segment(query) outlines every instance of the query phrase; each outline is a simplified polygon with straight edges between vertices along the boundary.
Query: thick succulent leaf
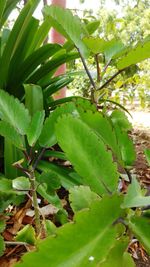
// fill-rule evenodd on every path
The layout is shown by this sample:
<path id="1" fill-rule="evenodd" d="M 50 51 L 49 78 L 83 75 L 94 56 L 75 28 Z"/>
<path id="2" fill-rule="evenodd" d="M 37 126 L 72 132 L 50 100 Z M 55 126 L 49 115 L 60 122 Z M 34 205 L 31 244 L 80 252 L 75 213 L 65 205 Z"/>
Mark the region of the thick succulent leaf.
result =
<path id="1" fill-rule="evenodd" d="M 131 255 L 132 254 L 130 254 L 127 252 L 125 252 L 123 256 L 123 267 L 127 267 L 125 266 L 131 267 L 135 267 L 136 266 L 134 261 Z"/>
<path id="2" fill-rule="evenodd" d="M 144 247 L 147 251 L 149 254 L 150 252 L 150 226 L 149 219 L 142 217 L 136 217 L 136 216 L 130 219 L 132 220 L 129 222 L 129 226 L 131 230 L 138 240 L 142 243 Z"/>
<path id="3" fill-rule="evenodd" d="M 42 132 L 40 136 L 39 141 L 40 146 L 45 147 L 50 147 L 57 143 L 57 141 L 55 133 L 55 125 L 59 116 L 61 116 L 63 114 L 77 112 L 75 104 L 70 102 L 60 107 L 59 107 L 50 114 L 50 115 L 45 121 Z"/>
<path id="4" fill-rule="evenodd" d="M 26 109 L 22 103 L 20 103 L 18 99 L 13 97 L 3 90 L 0 90 L 0 118 L 5 121 L 7 122 L 11 125 L 21 134 L 25 134 L 29 125 L 30 121 L 30 118 L 28 110 Z"/>
<path id="5" fill-rule="evenodd" d="M 33 245 L 35 245 L 36 240 L 35 235 L 35 231 L 33 227 L 31 226 L 33 225 L 26 225 L 25 227 L 18 232 L 16 238 L 15 237 L 16 241 L 25 242 L 28 244 Z"/>
<path id="6" fill-rule="evenodd" d="M 10 203 L 12 203 L 15 197 L 15 193 L 12 188 L 12 183 L 10 179 L 2 178 L 0 180 L 0 212 L 2 212 L 7 208 Z"/>
<path id="7" fill-rule="evenodd" d="M 3 55 L 0 62 L 0 70 L 1 74 L 0 87 L 2 88 L 6 86 L 6 83 L 9 65 L 10 61 L 16 50 L 19 44 L 24 33 L 30 22 L 32 14 L 40 1 L 41 0 L 30 0 L 25 6 L 21 12 L 14 25 L 5 48 Z M 5 61 L 5 65 L 4 63 Z"/>
<path id="8" fill-rule="evenodd" d="M 114 128 L 116 133 L 118 144 L 121 154 L 122 160 L 125 166 L 132 166 L 136 159 L 136 155 L 134 146 L 133 141 L 129 138 L 128 134 L 124 131 L 123 131 L 116 125 Z"/>
<path id="9" fill-rule="evenodd" d="M 150 40 L 148 37 L 143 43 L 139 43 L 124 56 L 120 59 L 118 60 L 117 64 L 117 68 L 120 70 L 128 67 L 134 64 L 136 64 L 150 57 Z"/>
<path id="10" fill-rule="evenodd" d="M 132 166 L 136 158 L 136 155 L 134 147 L 133 142 L 129 137 L 127 132 L 132 129 L 132 125 L 131 124 L 127 118 L 124 112 L 117 110 L 116 110 L 111 114 L 110 118 L 114 126 L 114 130 L 115 130 L 119 148 L 120 150 L 121 156 L 125 166 Z"/>
<path id="11" fill-rule="evenodd" d="M 116 165 L 112 161 L 112 156 L 111 152 L 107 150 L 102 140 L 83 122 L 81 120 L 70 115 L 65 115 L 58 119 L 58 123 L 56 125 L 56 133 L 58 142 L 63 151 L 66 153 L 67 157 L 73 165 L 78 174 L 83 178 L 85 184 L 91 187 L 92 190 L 100 195 L 105 193 L 112 192 L 116 191 L 118 182 L 118 175 Z"/>
<path id="12" fill-rule="evenodd" d="M 61 7 L 53 5 L 49 6 L 46 6 L 44 9 L 44 14 L 50 18 L 50 22 L 54 28 L 68 39 L 72 41 L 75 45 L 81 52 L 85 57 L 89 55 L 88 50 L 84 43 L 83 43 L 81 39 L 83 35 L 87 34 L 87 33 L 78 16 L 73 16 L 73 15 L 70 10 L 61 8 Z"/>
<path id="13" fill-rule="evenodd" d="M 38 251 L 31 253 L 26 254 L 23 258 L 21 262 L 15 266 L 26 267 L 38 267 L 42 265 L 44 267 L 48 267 L 50 262 L 53 267 L 58 267 L 62 266 L 67 267 L 74 267 L 72 266 L 80 267 L 97 266 L 98 262 L 103 260 L 108 255 L 110 250 L 115 242 L 116 234 L 116 230 L 113 224 L 121 215 L 121 211 L 120 207 L 121 201 L 120 197 L 116 196 L 112 196 L 110 197 L 104 198 L 100 201 L 97 201 L 93 203 L 89 210 L 88 209 L 81 211 L 76 214 L 74 219 L 75 223 L 70 223 L 66 224 L 58 229 L 55 237 L 49 237 L 39 244 Z M 47 253 L 47 250 L 51 251 L 51 253 Z"/>
<path id="14" fill-rule="evenodd" d="M 56 231 L 57 228 L 53 222 L 49 220 L 45 220 L 44 223 L 44 228 L 48 237 L 50 235 L 55 235 Z"/>
<path id="15" fill-rule="evenodd" d="M 0 258 L 3 254 L 5 249 L 5 245 L 3 237 L 0 235 Z"/>
<path id="16" fill-rule="evenodd" d="M 104 53 L 107 61 L 111 59 L 117 54 L 124 49 L 124 47 L 123 43 L 119 40 L 113 39 L 109 41 L 105 41 L 104 39 L 98 38 L 88 37 L 83 39 L 84 42 L 91 51 L 92 53 L 97 54 Z"/>
<path id="17" fill-rule="evenodd" d="M 16 147 L 22 150 L 25 150 L 23 139 L 21 135 L 16 131 L 14 127 L 13 127 L 8 123 L 4 121 L 0 121 L 0 135 L 4 137 L 5 138 L 9 139 L 11 143 L 15 145 L 15 147 Z"/>
<path id="18" fill-rule="evenodd" d="M 22 177 L 18 177 L 12 180 L 12 185 L 13 189 L 18 191 L 18 190 L 22 191 L 26 191 L 30 190 L 30 183 L 28 178 L 26 177 L 20 176 Z"/>
<path id="19" fill-rule="evenodd" d="M 96 106 L 91 104 L 88 100 L 80 98 L 76 98 L 78 99 L 74 99 L 73 102 L 68 102 L 54 110 L 46 120 L 44 124 L 44 126 L 41 135 L 39 139 L 39 144 L 44 147 L 50 147 L 58 142 L 57 141 L 57 140 L 55 132 L 55 125 L 59 117 L 63 115 L 64 114 L 72 114 L 75 116 L 79 117 L 79 114 L 84 112 L 83 111 L 83 110 L 87 110 L 96 111 Z"/>
<path id="20" fill-rule="evenodd" d="M 89 22 L 86 26 L 86 28 L 89 34 L 93 34 L 98 28 L 100 24 L 100 21 L 99 20 L 95 20 L 91 22 Z"/>
<path id="21" fill-rule="evenodd" d="M 124 198 L 124 201 L 122 205 L 123 208 L 129 208 L 138 207 L 149 206 L 150 200 L 150 196 L 143 196 L 142 191 L 140 185 L 136 179 L 137 178 L 133 178 L 132 181 L 133 182 L 129 185 L 127 193 Z"/>
<path id="22" fill-rule="evenodd" d="M 100 199 L 100 198 L 96 193 L 92 192 L 88 186 L 76 186 L 71 188 L 70 187 L 69 194 L 69 199 L 71 207 L 75 213 L 76 212 L 79 211 L 85 208 L 89 208 L 91 205 L 93 201 Z"/>
<path id="23" fill-rule="evenodd" d="M 24 85 L 25 91 L 25 105 L 26 107 L 29 111 L 30 115 L 32 115 L 32 116 L 38 111 L 42 111 L 43 109 L 43 95 L 42 88 L 40 86 L 32 84 L 26 84 Z"/>
<path id="24" fill-rule="evenodd" d="M 61 166 L 56 165 L 52 163 L 45 161 L 40 161 L 38 165 L 38 169 L 42 171 L 47 172 L 55 173 L 57 175 L 61 182 L 61 185 L 67 189 L 68 189 L 76 185 L 80 185 L 82 182 L 82 181 L 81 177 L 77 176 L 76 178 L 73 174 L 72 176 L 73 172 L 73 171 L 68 170 L 68 169 Z"/>
<path id="25" fill-rule="evenodd" d="M 47 192 L 50 194 L 54 194 L 55 191 L 61 187 L 60 179 L 58 178 L 58 174 L 57 176 L 55 172 L 54 174 L 51 170 L 51 172 L 43 172 L 37 179 L 40 184 L 46 184 L 47 188 Z"/>
<path id="26" fill-rule="evenodd" d="M 116 125 L 117 124 L 122 130 L 127 131 L 131 130 L 132 129 L 132 125 L 129 121 L 127 117 L 123 111 L 119 110 L 114 110 L 111 115 L 110 117 L 114 125 Z"/>
<path id="27" fill-rule="evenodd" d="M 60 200 L 57 194 L 55 193 L 52 194 L 52 195 L 47 192 L 47 188 L 46 184 L 41 185 L 43 184 L 39 185 L 38 186 L 37 191 L 39 195 L 40 195 L 47 201 L 51 204 L 58 208 L 58 209 L 62 209 L 62 205 Z"/>
<path id="28" fill-rule="evenodd" d="M 146 158 L 146 159 L 149 165 L 150 165 L 150 149 L 145 149 L 144 151 Z"/>
<path id="29" fill-rule="evenodd" d="M 129 242 L 129 240 L 123 239 L 119 239 L 121 240 L 117 240 L 115 245 L 112 249 L 104 262 L 100 263 L 99 263 L 98 267 L 135 267 L 135 265 L 134 261 L 129 257 L 131 257 L 128 253 L 127 256 L 125 255 Z M 128 262 L 130 264 L 126 265 L 124 265 Z M 128 260 L 127 258 L 128 257 Z"/>
<path id="30" fill-rule="evenodd" d="M 80 113 L 80 116 L 84 123 L 85 122 L 90 127 L 94 130 L 95 130 L 98 135 L 100 136 L 107 146 L 112 149 L 113 153 L 119 157 L 120 159 L 120 153 L 118 147 L 116 136 L 115 132 L 110 121 L 109 122 L 109 118 L 104 115 L 103 113 L 99 112 L 92 113 L 94 112 L 90 110 L 88 110 L 85 112 Z"/>
<path id="31" fill-rule="evenodd" d="M 45 115 L 45 112 L 43 111 L 37 111 L 33 116 L 27 132 L 27 136 L 28 142 L 30 146 L 34 146 L 38 139 L 41 133 L 43 126 L 44 119 Z"/>

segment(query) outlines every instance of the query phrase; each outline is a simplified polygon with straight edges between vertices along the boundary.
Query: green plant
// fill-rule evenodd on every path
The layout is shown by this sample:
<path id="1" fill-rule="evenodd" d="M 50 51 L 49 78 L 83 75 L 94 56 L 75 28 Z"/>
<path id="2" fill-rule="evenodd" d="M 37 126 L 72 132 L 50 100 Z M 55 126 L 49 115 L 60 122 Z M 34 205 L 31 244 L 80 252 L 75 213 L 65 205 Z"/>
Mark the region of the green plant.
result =
<path id="1" fill-rule="evenodd" d="M 12 178 L 11 174 L 0 177 L 0 196 L 1 200 L 0 212 L 4 211 L 10 203 L 18 204 L 23 202 L 25 195 L 32 199 L 35 216 L 35 233 L 32 226 L 25 226 L 16 236 L 17 242 L 22 242 L 26 245 L 36 245 L 37 251 L 26 254 L 18 266 L 59 266 L 134 266 L 134 262 L 127 250 L 133 235 L 141 242 L 148 253 L 150 252 L 149 231 L 149 222 L 143 209 L 149 204 L 149 198 L 136 179 L 131 177 L 130 170 L 135 160 L 135 154 L 133 142 L 128 136 L 128 132 L 132 127 L 123 111 L 119 109 L 110 112 L 106 109 L 98 110 L 95 93 L 97 89 L 89 72 L 84 58 L 88 51 L 85 43 L 89 46 L 91 39 L 81 40 L 81 32 L 74 34 L 74 27 L 79 27 L 80 21 L 72 16 L 71 12 L 55 7 L 47 7 L 46 12 L 53 26 L 68 38 L 67 45 L 71 49 L 75 46 L 80 54 L 83 64 L 92 84 L 91 99 L 86 99 L 78 97 L 68 98 L 56 101 L 49 98 L 44 106 L 44 94 L 49 95 L 48 88 L 45 92 L 40 85 L 25 84 L 25 104 L 3 90 L 0 90 L 0 135 L 4 137 L 8 143 L 17 148 L 19 159 L 12 166 L 22 173 Z M 116 60 L 119 71 L 143 59 L 148 56 L 149 41 L 145 41 L 142 58 L 137 52 L 142 49 L 140 43 L 135 51 L 131 49 L 126 55 L 123 50 L 118 56 L 123 45 L 115 41 L 107 42 L 97 39 L 99 52 L 102 48 L 108 60 Z M 50 222 L 41 217 L 37 193 L 58 209 L 57 217 L 63 226 L 58 229 Z M 73 222 L 66 223 L 68 219 L 66 210 L 62 206 L 57 190 L 62 187 L 69 191 L 69 202 L 75 215 Z M 46 159 L 53 156 L 64 161 L 70 161 L 69 168 L 61 166 L 59 162 L 51 163 Z M 125 195 L 121 192 L 120 185 L 123 178 L 130 184 Z M 39 240 L 43 223 L 47 234 L 51 235 L 43 241 Z M 5 146 L 5 155 L 8 168 L 5 173 L 11 173 L 9 156 L 9 152 Z M 0 251 L 2 255 L 4 248 L 4 242 L 1 238 Z M 3 231 L 5 223 L 3 221 L 0 233 Z M 91 50 L 95 49 L 95 44 L 92 44 Z M 105 87 L 110 81 L 105 82 Z M 61 20 L 63 14 L 65 19 Z M 73 28 L 69 27 L 73 23 Z"/>

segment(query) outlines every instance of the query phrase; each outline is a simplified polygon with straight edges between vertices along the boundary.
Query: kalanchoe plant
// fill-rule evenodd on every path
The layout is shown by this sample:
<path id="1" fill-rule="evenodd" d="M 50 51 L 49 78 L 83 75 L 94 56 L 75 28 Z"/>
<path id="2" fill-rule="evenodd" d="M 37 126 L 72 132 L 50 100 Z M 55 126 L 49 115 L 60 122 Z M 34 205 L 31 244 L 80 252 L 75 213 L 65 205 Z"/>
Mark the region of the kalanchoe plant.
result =
<path id="1" fill-rule="evenodd" d="M 24 240 L 25 244 L 36 245 L 37 251 L 26 254 L 18 266 L 34 267 L 42 266 L 70 266 L 101 266 L 105 267 L 114 266 L 135 266 L 131 256 L 127 253 L 128 246 L 133 235 L 141 242 L 148 253 L 150 252 L 149 231 L 149 223 L 142 208 L 149 204 L 149 198 L 141 188 L 136 178 L 131 179 L 130 169 L 135 161 L 135 153 L 133 143 L 127 134 L 132 127 L 123 111 L 119 109 L 109 112 L 105 109 L 98 110 L 96 95 L 97 88 L 86 65 L 85 58 L 89 52 L 89 40 L 83 42 L 82 37 L 86 35 L 87 31 L 78 18 L 73 16 L 71 12 L 57 7 L 45 7 L 45 14 L 49 22 L 68 39 L 64 47 L 69 50 L 76 48 L 91 82 L 91 100 L 76 97 L 55 101 L 50 98 L 52 87 L 52 83 L 47 86 L 47 68 L 52 71 L 51 66 L 55 69 L 58 65 L 53 63 L 60 57 L 60 62 L 64 64 L 64 54 L 58 53 L 50 60 L 51 64 L 43 59 L 43 65 L 35 70 L 25 82 L 24 104 L 12 95 L 0 89 L 0 135 L 5 138 L 5 174 L 0 179 L 0 196 L 1 200 L 0 212 L 4 211 L 10 203 L 15 204 L 24 201 L 24 195 L 31 199 L 34 207 L 35 225 L 35 230 L 29 225 L 23 228 L 16 236 L 17 243 Z M 62 186 L 69 192 L 69 202 L 75 215 L 72 223 L 67 223 L 58 229 L 49 221 L 44 222 L 50 236 L 43 241 L 36 242 L 41 233 L 43 222 L 38 202 L 38 194 L 58 209 L 59 216 L 63 214 L 63 223 L 67 216 L 57 193 Z M 135 59 L 141 48 L 139 44 L 136 51 L 125 52 L 120 42 L 113 41 L 109 43 L 102 42 L 104 46 L 100 47 L 109 61 L 117 60 L 118 72 L 148 56 L 149 41 L 145 42 L 143 55 Z M 130 184 L 125 195 L 121 193 L 120 185 L 125 173 L 127 173 L 127 182 Z M 64 167 L 57 163 L 49 162 L 50 156 L 70 163 L 69 168 Z M 12 144 L 17 150 L 17 160 L 13 162 L 9 154 Z M 4 240 L 0 238 L 0 254 L 4 252 Z M 11 177 L 12 169 L 17 169 L 16 176 Z M 1 82 L 4 87 L 7 71 Z M 31 61 L 30 55 L 26 60 L 27 66 Z M 30 0 L 22 14 L 30 7 Z M 58 78 L 58 80 L 53 79 L 55 85 L 62 80 Z M 1 224 L 0 233 L 4 230 L 4 223 Z M 39 54 L 35 51 L 34 55 L 36 60 Z M 41 73 L 46 70 L 45 78 Z M 79 29 L 78 33 L 73 29 Z M 107 85 L 108 81 L 102 87 Z"/>

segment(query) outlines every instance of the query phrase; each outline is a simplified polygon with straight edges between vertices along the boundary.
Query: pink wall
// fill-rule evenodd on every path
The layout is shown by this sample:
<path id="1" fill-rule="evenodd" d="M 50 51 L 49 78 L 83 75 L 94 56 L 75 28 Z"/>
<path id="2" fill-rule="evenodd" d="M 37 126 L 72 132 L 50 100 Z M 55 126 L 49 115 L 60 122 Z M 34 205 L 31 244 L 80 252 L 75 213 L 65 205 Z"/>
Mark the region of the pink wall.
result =
<path id="1" fill-rule="evenodd" d="M 52 28 L 50 35 L 50 39 L 52 43 L 54 43 L 63 44 L 65 40 L 66 39 L 57 32 L 53 29 Z M 56 5 L 58 5 L 65 8 L 66 6 L 66 0 L 51 0 L 51 4 Z M 55 75 L 57 76 L 58 75 L 64 74 L 66 70 L 66 66 L 64 63 L 63 65 L 59 67 L 60 68 L 56 71 Z M 66 88 L 64 88 L 55 96 L 55 100 L 56 99 L 62 98 L 66 96 Z"/>

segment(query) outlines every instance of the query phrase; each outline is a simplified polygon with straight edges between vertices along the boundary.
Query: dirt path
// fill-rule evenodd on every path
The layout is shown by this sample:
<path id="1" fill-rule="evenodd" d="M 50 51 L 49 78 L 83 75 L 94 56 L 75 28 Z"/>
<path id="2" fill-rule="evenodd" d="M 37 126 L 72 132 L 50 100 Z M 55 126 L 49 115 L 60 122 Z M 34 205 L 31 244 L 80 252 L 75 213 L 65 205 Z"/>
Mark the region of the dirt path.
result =
<path id="1" fill-rule="evenodd" d="M 150 136 L 150 112 L 142 111 L 130 111 L 130 112 L 132 116 L 132 120 L 130 116 L 129 119 L 132 123 L 133 124 L 133 128 L 136 130 L 145 132 L 145 133 L 149 138 Z"/>

